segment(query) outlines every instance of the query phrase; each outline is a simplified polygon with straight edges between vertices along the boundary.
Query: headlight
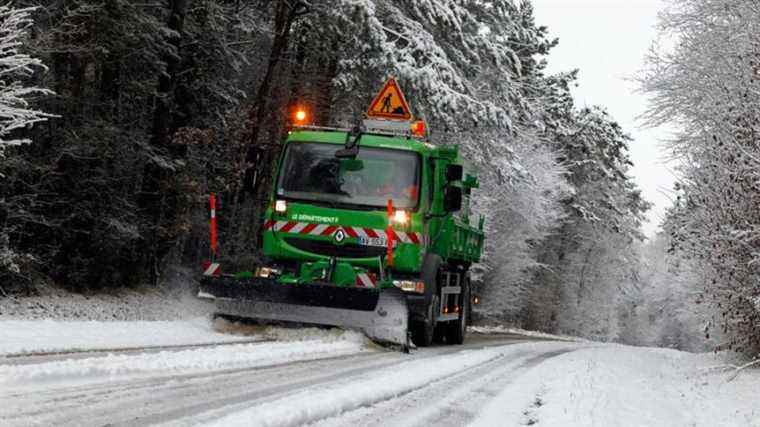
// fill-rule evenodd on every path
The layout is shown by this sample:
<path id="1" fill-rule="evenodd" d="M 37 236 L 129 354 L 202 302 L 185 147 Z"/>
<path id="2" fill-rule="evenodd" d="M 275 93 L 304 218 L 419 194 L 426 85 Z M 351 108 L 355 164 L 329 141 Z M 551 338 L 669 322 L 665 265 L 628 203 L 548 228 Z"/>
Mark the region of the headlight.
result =
<path id="1" fill-rule="evenodd" d="M 393 217 L 392 215 L 392 222 L 399 225 L 406 225 L 409 221 L 410 217 L 408 213 L 406 211 L 402 210 L 397 210 L 394 213 Z"/>
<path id="2" fill-rule="evenodd" d="M 287 202 L 284 200 L 276 200 L 275 205 L 275 210 L 277 213 L 284 214 L 287 210 Z"/>
<path id="3" fill-rule="evenodd" d="M 406 292 L 425 293 L 425 287 L 424 282 L 420 281 L 404 280 L 394 280 L 393 285 L 397 287 Z"/>

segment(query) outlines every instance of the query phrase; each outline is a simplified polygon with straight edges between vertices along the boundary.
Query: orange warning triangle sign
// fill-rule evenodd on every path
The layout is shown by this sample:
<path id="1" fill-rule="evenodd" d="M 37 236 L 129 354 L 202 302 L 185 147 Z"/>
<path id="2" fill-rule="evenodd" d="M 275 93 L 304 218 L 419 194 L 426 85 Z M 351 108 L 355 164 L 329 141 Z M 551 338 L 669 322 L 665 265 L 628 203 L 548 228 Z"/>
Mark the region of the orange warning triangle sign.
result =
<path id="1" fill-rule="evenodd" d="M 410 110 L 402 92 L 394 78 L 390 78 L 385 84 L 383 88 L 373 100 L 367 113 L 367 117 L 400 120 L 411 120 L 412 116 Z"/>

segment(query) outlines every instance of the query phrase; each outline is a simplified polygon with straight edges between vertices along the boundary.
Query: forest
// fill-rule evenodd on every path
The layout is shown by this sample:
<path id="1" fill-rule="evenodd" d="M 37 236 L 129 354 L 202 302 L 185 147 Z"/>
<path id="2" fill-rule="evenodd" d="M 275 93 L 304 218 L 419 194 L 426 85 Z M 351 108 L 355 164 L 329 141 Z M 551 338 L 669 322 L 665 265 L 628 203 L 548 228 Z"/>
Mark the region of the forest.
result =
<path id="1" fill-rule="evenodd" d="M 697 350 L 727 347 L 750 355 L 760 352 L 760 194 L 758 120 L 760 65 L 760 8 L 751 0 L 672 0 L 660 23 L 660 32 L 676 40 L 667 47 L 655 46 L 638 78 L 642 89 L 653 98 L 648 124 L 678 123 L 679 135 L 666 146 L 680 173 L 673 204 L 657 236 L 646 240 L 640 227 L 649 206 L 631 176 L 630 137 L 602 106 L 577 106 L 571 93 L 578 72 L 547 73 L 547 59 L 559 41 L 535 19 L 531 1 L 391 0 L 18 0 L 0 8 L 0 294 L 33 292 L 37 283 L 50 282 L 79 293 L 142 285 L 162 286 L 167 270 L 176 265 L 196 270 L 208 253 L 208 193 L 219 193 L 220 246 L 226 262 L 244 266 L 256 263 L 259 233 L 277 156 L 295 108 L 306 108 L 314 124 L 348 127 L 359 119 L 386 78 L 395 75 L 409 99 L 414 115 L 427 121 L 433 144 L 460 144 L 482 177 L 472 205 L 486 217 L 486 257 L 474 273 L 479 315 L 525 328 L 605 340 Z"/>

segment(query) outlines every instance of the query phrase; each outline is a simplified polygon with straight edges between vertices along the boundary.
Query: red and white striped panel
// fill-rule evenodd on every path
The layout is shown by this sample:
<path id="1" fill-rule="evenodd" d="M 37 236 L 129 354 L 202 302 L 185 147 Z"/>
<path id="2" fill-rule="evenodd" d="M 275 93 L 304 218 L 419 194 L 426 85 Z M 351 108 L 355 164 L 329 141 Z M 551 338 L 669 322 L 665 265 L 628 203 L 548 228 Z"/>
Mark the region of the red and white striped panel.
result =
<path id="1" fill-rule="evenodd" d="M 376 288 L 377 276 L 373 273 L 358 273 L 356 276 L 356 285 L 360 287 L 372 288 Z"/>
<path id="2" fill-rule="evenodd" d="M 388 238 L 386 230 L 360 227 L 342 226 L 289 221 L 275 221 L 269 220 L 264 224 L 264 229 L 279 232 L 294 234 L 321 236 L 330 236 L 339 229 L 343 229 L 349 237 L 356 238 Z M 392 230 L 394 240 L 404 243 L 418 245 L 422 244 L 422 237 L 420 233 L 412 232 L 407 232 Z"/>
<path id="3" fill-rule="evenodd" d="M 219 263 L 204 262 L 203 265 L 203 271 L 204 269 L 203 275 L 206 276 L 219 276 L 221 272 L 220 265 Z"/>

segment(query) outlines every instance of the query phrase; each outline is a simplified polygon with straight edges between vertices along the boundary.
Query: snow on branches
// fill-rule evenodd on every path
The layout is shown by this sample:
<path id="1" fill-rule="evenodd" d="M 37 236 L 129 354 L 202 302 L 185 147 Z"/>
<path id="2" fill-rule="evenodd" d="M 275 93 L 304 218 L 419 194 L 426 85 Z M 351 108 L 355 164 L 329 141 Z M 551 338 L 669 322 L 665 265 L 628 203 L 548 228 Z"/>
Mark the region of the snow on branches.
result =
<path id="1" fill-rule="evenodd" d="M 653 97 L 649 118 L 652 123 L 676 122 L 681 131 L 669 147 L 679 162 L 681 177 L 676 189 L 676 201 L 665 222 L 675 254 L 694 260 L 704 271 L 702 299 L 716 307 L 722 318 L 721 332 L 728 333 L 728 347 L 753 355 L 760 351 L 760 308 L 757 303 L 760 292 L 760 158 L 760 20 L 760 9 L 756 0 L 677 0 L 661 18 L 660 27 L 667 38 L 675 41 L 673 49 L 653 51 L 649 59 L 649 67 L 641 78 L 642 88 Z"/>
<path id="2" fill-rule="evenodd" d="M 8 5 L 2 5 L 0 9 L 0 157 L 5 147 L 29 143 L 29 139 L 16 137 L 16 131 L 30 126 L 38 122 L 44 121 L 53 116 L 30 107 L 28 98 L 37 95 L 50 95 L 51 91 L 33 86 L 29 86 L 27 82 L 32 77 L 37 69 L 46 69 L 42 61 L 19 51 L 29 28 L 32 24 L 31 14 L 36 8 L 15 9 Z"/>
<path id="3" fill-rule="evenodd" d="M 526 83 L 523 78 L 534 64 L 533 54 L 544 54 L 552 43 L 545 38 L 541 29 L 529 23 L 532 12 L 529 4 L 517 5 L 509 0 L 490 2 L 462 2 L 451 0 L 429 0 L 412 2 L 395 0 L 342 0 L 315 9 L 330 16 L 322 21 L 327 23 L 320 31 L 345 34 L 339 45 L 344 54 L 338 63 L 338 73 L 334 80 L 339 89 L 352 97 L 358 92 L 376 86 L 388 75 L 395 75 L 411 98 L 415 99 L 416 112 L 440 130 L 460 131 L 486 125 L 513 130 L 516 121 L 530 114 L 531 104 L 523 94 Z"/>

